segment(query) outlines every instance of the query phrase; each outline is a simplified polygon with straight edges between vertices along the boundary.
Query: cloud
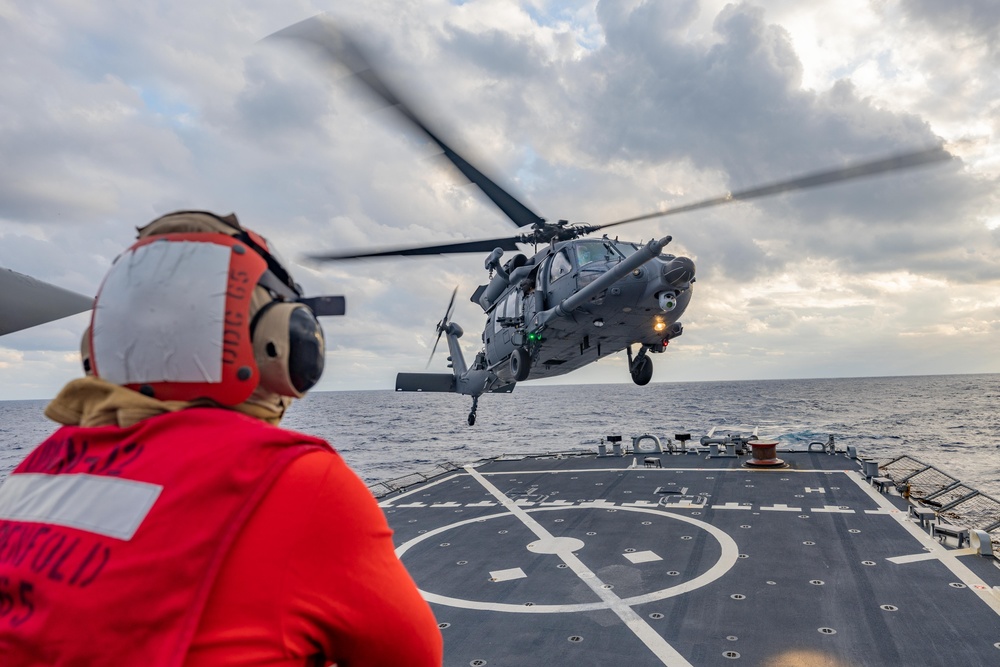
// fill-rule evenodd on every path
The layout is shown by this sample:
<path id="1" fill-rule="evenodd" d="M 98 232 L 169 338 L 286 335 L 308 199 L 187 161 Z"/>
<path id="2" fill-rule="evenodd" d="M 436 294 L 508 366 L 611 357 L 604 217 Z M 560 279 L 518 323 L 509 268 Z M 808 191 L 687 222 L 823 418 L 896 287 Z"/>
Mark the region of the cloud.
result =
<path id="1" fill-rule="evenodd" d="M 935 2 L 931 0 L 907 0 L 900 5 L 905 16 L 928 27 L 951 37 L 958 35 L 969 35 L 979 39 L 996 53 L 1000 36 L 1000 6 L 989 0 L 956 0 L 946 3 Z"/>
<path id="2" fill-rule="evenodd" d="M 926 369 L 980 370 L 988 348 L 983 331 L 996 333 L 1000 234 L 995 222 L 998 207 L 1000 88 L 996 73 L 996 9 L 988 2 L 783 3 L 661 2 L 374 1 L 337 3 L 336 17 L 365 38 L 379 64 L 448 140 L 546 219 L 602 223 L 766 182 L 943 142 L 957 157 L 951 164 L 615 228 L 624 239 L 674 235 L 670 251 L 694 257 L 700 274 L 684 334 L 658 362 L 656 380 L 920 372 L 912 356 L 935 360 Z M 80 292 L 93 293 L 114 256 L 132 242 L 135 227 L 171 210 L 196 207 L 237 214 L 293 260 L 324 250 L 432 243 L 501 236 L 513 228 L 482 195 L 440 166 L 434 146 L 359 93 L 351 79 L 305 55 L 258 40 L 322 9 L 308 1 L 146 5 L 63 1 L 54 6 L 0 3 L 0 53 L 8 64 L 0 75 L 0 264 Z M 341 293 L 348 297 L 348 317 L 326 323 L 331 352 L 324 388 L 388 387 L 396 369 L 422 369 L 451 288 L 461 284 L 455 317 L 466 329 L 466 354 L 476 351 L 483 315 L 466 297 L 487 278 L 479 256 L 294 267 L 295 275 L 311 293 Z M 70 378 L 78 336 L 70 321 L 0 343 L 7 355 L 44 354 L 46 388 L 29 379 L 36 356 L 4 368 L 10 396 L 52 394 L 58 367 Z M 562 381 L 628 380 L 623 361 L 612 358 Z"/>

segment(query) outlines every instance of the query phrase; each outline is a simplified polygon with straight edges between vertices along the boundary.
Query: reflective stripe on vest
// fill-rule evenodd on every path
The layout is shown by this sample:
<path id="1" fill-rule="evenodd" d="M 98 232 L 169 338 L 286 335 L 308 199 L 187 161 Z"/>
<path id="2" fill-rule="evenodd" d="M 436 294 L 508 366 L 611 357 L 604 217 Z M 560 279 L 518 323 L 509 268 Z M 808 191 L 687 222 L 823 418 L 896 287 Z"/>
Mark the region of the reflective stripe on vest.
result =
<path id="1" fill-rule="evenodd" d="M 87 474 L 71 475 L 58 475 L 26 473 L 10 476 L 0 487 L 0 520 L 44 523 L 74 528 L 122 540 L 130 540 L 163 489 L 161 485 Z"/>

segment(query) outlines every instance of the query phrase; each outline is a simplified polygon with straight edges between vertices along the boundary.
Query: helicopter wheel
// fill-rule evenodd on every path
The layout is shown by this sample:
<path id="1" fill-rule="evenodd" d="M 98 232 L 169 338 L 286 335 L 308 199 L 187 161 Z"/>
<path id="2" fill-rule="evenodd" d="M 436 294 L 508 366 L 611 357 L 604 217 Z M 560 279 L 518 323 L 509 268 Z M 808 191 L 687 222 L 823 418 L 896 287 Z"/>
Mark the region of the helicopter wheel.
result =
<path id="1" fill-rule="evenodd" d="M 475 425 L 476 420 L 476 416 L 478 404 L 478 396 L 473 396 L 473 401 L 470 413 L 469 413 L 467 421 L 469 426 Z"/>
<path id="2" fill-rule="evenodd" d="M 651 359 L 647 357 L 637 358 L 634 367 L 631 371 L 631 376 L 634 383 L 639 386 L 645 386 L 650 382 L 653 372 L 653 363 Z"/>
<path id="3" fill-rule="evenodd" d="M 524 381 L 528 377 L 530 370 L 530 358 L 528 352 L 523 348 L 518 347 L 512 353 L 509 362 L 509 369 L 514 381 L 519 382 Z"/>

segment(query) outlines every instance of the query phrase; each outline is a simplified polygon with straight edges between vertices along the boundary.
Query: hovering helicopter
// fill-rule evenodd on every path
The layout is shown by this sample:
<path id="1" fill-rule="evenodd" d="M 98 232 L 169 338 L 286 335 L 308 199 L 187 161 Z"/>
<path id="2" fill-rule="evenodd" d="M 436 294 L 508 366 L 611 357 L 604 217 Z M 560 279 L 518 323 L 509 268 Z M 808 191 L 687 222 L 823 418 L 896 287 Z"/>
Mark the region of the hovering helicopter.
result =
<path id="1" fill-rule="evenodd" d="M 398 373 L 396 391 L 453 392 L 473 397 L 467 424 L 475 424 L 479 397 L 485 393 L 508 393 L 518 382 L 562 375 L 625 349 L 632 381 L 639 386 L 649 384 L 653 373 L 651 354 L 663 353 L 670 341 L 684 333 L 680 318 L 690 303 L 696 278 L 693 260 L 663 252 L 671 236 L 640 243 L 590 235 L 610 227 L 741 201 L 850 180 L 950 159 L 944 148 L 936 147 L 828 170 L 599 225 L 547 222 L 456 152 L 384 81 L 356 42 L 323 16 L 316 16 L 274 33 L 270 38 L 287 39 L 317 50 L 322 57 L 349 70 L 368 90 L 436 144 L 454 166 L 477 186 L 519 230 L 514 236 L 434 245 L 312 255 L 312 260 L 329 261 L 379 257 L 434 255 L 477 252 L 489 253 L 484 265 L 490 280 L 472 293 L 471 300 L 482 308 L 487 319 L 482 335 L 482 348 L 468 365 L 459 342 L 465 331 L 451 319 L 457 287 L 439 324 L 431 360 L 443 334 L 447 340 L 451 373 Z M 521 245 L 532 246 L 531 257 L 521 252 Z M 505 252 L 517 253 L 502 262 Z"/>

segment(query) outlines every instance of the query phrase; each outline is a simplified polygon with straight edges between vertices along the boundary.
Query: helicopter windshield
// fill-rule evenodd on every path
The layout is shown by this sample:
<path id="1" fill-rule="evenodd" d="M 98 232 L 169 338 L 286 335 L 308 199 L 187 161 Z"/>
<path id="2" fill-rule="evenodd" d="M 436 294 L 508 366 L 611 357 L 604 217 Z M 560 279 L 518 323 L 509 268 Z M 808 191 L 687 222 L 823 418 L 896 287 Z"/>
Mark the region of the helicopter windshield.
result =
<path id="1" fill-rule="evenodd" d="M 601 261 L 606 262 L 613 258 L 617 259 L 617 254 L 613 252 L 611 246 L 607 243 L 603 241 L 585 241 L 578 242 L 575 246 L 577 265 L 582 267 L 593 262 Z"/>
<path id="2" fill-rule="evenodd" d="M 608 242 L 625 258 L 638 251 L 638 247 L 631 243 L 625 242 L 621 242 L 616 240 L 612 242 Z"/>

